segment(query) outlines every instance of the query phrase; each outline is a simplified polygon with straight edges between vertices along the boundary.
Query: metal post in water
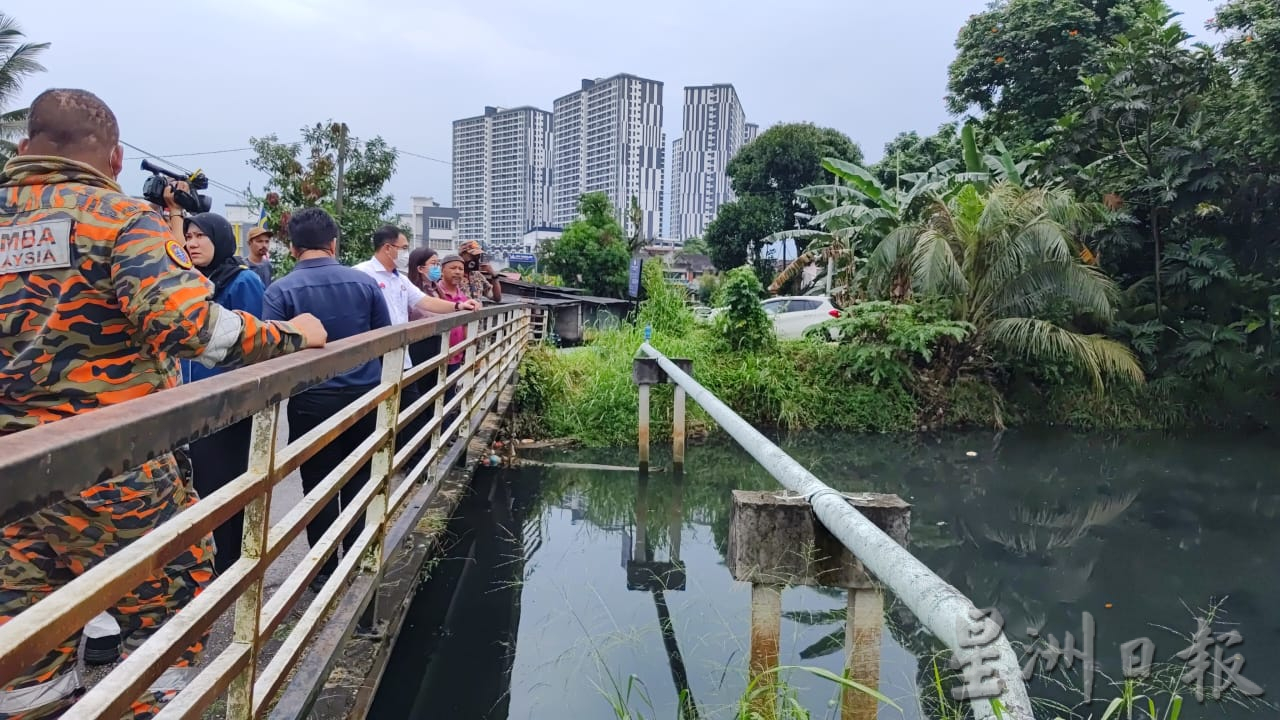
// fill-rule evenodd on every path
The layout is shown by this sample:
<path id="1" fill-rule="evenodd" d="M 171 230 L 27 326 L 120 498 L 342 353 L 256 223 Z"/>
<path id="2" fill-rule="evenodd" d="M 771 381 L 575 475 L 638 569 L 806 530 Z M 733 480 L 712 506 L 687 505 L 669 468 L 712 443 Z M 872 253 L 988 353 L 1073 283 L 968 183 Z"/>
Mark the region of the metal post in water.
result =
<path id="1" fill-rule="evenodd" d="M 845 634 L 846 677 L 866 687 L 878 690 L 881 650 L 881 641 L 884 618 L 883 599 L 877 588 L 863 589 L 848 589 L 848 597 Z M 877 720 L 878 700 L 873 696 L 845 685 L 842 693 L 841 720 Z"/>
<path id="2" fill-rule="evenodd" d="M 753 583 L 751 587 L 751 627 L 749 657 L 749 684 L 752 694 L 750 705 L 761 718 L 773 718 L 776 713 L 776 695 L 775 688 L 780 644 L 781 596 L 783 586 L 763 583 Z"/>

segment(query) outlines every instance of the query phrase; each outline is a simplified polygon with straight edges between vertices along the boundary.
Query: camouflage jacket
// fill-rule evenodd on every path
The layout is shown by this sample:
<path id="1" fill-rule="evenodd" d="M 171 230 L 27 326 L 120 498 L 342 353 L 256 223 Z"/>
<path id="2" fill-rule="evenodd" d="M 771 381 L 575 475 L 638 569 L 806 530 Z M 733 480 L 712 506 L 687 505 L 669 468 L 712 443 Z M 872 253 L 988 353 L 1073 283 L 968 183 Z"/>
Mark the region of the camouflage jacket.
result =
<path id="1" fill-rule="evenodd" d="M 492 283 L 485 275 L 484 273 L 478 270 L 474 270 L 467 275 L 462 288 L 467 296 L 478 301 L 487 298 L 492 299 L 493 295 Z"/>
<path id="2" fill-rule="evenodd" d="M 193 267 L 181 241 L 174 237 L 164 219 L 147 202 L 126 196 L 115 182 L 88 165 L 56 157 L 20 156 L 8 161 L 0 175 L 0 434 L 17 431 L 139 397 L 176 385 L 180 378 L 177 358 L 194 358 L 208 365 L 236 366 L 303 349 L 304 337 L 288 323 L 264 322 L 247 313 L 229 311 L 211 302 L 214 286 Z"/>

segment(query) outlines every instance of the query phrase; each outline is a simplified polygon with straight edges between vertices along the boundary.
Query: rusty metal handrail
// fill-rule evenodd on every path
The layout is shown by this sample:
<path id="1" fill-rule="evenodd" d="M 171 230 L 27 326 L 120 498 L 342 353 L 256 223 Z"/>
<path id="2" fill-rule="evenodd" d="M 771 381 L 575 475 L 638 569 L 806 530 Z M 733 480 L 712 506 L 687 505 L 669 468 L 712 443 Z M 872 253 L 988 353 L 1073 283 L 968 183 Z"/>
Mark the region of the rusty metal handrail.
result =
<path id="1" fill-rule="evenodd" d="M 468 442 L 473 425 L 468 421 L 493 387 L 511 380 L 530 336 L 529 307 L 510 304 L 367 333 L 313 350 L 243 368 L 151 396 L 23 432 L 0 441 L 0 482 L 6 522 L 35 506 L 78 491 L 173 448 L 245 418 L 254 418 L 248 471 L 0 626 L 0 683 L 7 682 L 142 581 L 146 576 L 240 510 L 245 512 L 242 557 L 75 704 L 75 717 L 115 718 L 234 602 L 235 622 L 232 645 L 216 656 L 207 658 L 190 684 L 164 708 L 160 717 L 198 717 L 222 693 L 227 692 L 227 718 L 260 717 L 349 581 L 360 574 L 379 581 L 386 555 L 383 545 L 390 520 L 433 478 L 429 471 L 452 443 Z M 295 442 L 278 449 L 275 437 L 281 401 L 348 368 L 381 358 L 381 383 Z M 377 414 L 375 432 L 272 527 L 269 514 L 273 486 L 369 411 Z M 366 460 L 372 465 L 369 482 L 270 598 L 264 598 L 263 583 L 267 568 Z M 366 527 L 268 665 L 259 672 L 259 649 L 271 638 L 346 533 L 362 515 Z M 465 353 L 460 370 L 443 379 L 406 413 L 399 409 L 400 387 L 440 367 L 459 350 Z M 440 336 L 442 349 L 436 356 L 405 371 L 403 360 L 409 343 Z M 436 404 L 433 420 L 397 453 L 397 431 L 425 409 L 428 401 Z M 420 448 L 425 456 L 397 483 L 397 471 Z M 466 324 L 467 341 L 450 348 L 449 330 Z M 443 400 L 446 387 L 463 385 L 448 404 Z M 441 428 L 445 414 L 457 411 L 458 420 Z"/>
<path id="2" fill-rule="evenodd" d="M 0 524 L 7 524 L 45 506 L 133 468 L 154 457 L 244 419 L 300 391 L 386 353 L 480 319 L 489 318 L 523 306 L 508 304 L 395 326 L 332 342 L 322 349 L 307 350 L 253 365 L 249 373 L 240 369 L 181 386 L 135 401 L 102 408 L 93 412 L 36 427 L 11 436 L 0 436 L 0 450 L 4 459 L 0 474 Z M 149 413 L 138 412 L 144 401 Z"/>
<path id="3" fill-rule="evenodd" d="M 985 617 L 965 595 L 941 578 L 859 512 L 842 495 L 825 484 L 646 341 L 638 350 L 656 361 L 670 380 L 691 397 L 745 450 L 785 488 L 807 497 L 820 522 L 905 604 L 926 627 L 953 652 L 995 674 L 1002 711 L 997 713 L 989 697 L 972 697 L 971 705 L 977 720 L 1035 720 L 1020 665 L 1006 636 L 990 617 Z M 982 657 L 973 645 L 971 632 L 979 629 L 995 638 L 986 646 L 995 652 Z"/>

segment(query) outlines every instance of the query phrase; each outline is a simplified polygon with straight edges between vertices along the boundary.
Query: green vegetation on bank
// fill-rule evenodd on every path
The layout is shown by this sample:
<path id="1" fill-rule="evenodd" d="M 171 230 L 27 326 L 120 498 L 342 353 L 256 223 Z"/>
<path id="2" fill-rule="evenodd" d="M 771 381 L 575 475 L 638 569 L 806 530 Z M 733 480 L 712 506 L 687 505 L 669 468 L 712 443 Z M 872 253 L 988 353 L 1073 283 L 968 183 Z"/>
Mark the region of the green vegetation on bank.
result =
<path id="1" fill-rule="evenodd" d="M 958 336 L 967 336 L 967 325 L 947 319 L 929 305 L 871 302 L 851 307 L 842 319 L 830 322 L 849 342 L 776 341 L 762 312 L 755 321 L 726 313 L 710 324 L 696 324 L 680 289 L 663 282 L 657 260 L 644 266 L 645 299 L 635 323 L 595 332 L 584 347 L 562 350 L 546 345 L 532 346 L 522 365 L 522 381 L 518 386 L 518 431 L 523 434 L 574 438 L 590 446 L 620 446 L 635 442 L 637 429 L 637 391 L 631 380 L 632 366 L 647 325 L 653 328 L 651 344 L 670 357 L 691 358 L 696 379 L 743 417 L 760 427 L 885 432 L 972 426 L 981 427 L 1045 423 L 1094 428 L 1158 428 L 1186 421 L 1186 410 L 1150 387 L 1121 385 L 1100 395 L 1083 374 L 1064 372 L 1065 382 L 1049 383 L 1016 375 L 1003 382 L 983 376 L 965 376 L 940 386 L 934 379 L 939 346 L 953 347 Z M 658 385 L 651 394 L 651 433 L 655 440 L 669 437 L 672 417 L 672 387 Z M 729 273 L 721 295 L 731 295 L 737 282 L 758 283 L 749 268 Z M 713 423 L 695 404 L 688 410 L 692 435 L 710 429 Z"/>

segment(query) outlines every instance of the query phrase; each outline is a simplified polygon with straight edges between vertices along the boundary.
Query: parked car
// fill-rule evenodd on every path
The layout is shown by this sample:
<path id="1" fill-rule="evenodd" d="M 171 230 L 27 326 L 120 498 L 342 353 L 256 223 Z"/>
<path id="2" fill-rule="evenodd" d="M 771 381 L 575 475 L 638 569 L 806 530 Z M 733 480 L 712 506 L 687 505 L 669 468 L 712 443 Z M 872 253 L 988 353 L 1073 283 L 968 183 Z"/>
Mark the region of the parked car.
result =
<path id="1" fill-rule="evenodd" d="M 762 307 L 774 325 L 776 336 L 780 339 L 800 339 L 806 329 L 829 319 L 840 317 L 840 312 L 832 303 L 830 298 L 819 296 L 785 296 L 770 298 L 762 302 Z M 694 313 L 697 320 L 703 322 L 712 322 L 715 317 L 724 312 L 725 308 L 695 308 Z"/>
<path id="2" fill-rule="evenodd" d="M 840 318 L 840 312 L 832 303 L 830 298 L 819 296 L 786 296 L 770 298 L 763 302 L 762 306 L 773 322 L 777 337 L 781 339 L 800 339 L 807 328 L 833 318 Z"/>

